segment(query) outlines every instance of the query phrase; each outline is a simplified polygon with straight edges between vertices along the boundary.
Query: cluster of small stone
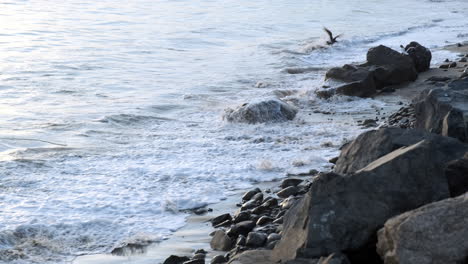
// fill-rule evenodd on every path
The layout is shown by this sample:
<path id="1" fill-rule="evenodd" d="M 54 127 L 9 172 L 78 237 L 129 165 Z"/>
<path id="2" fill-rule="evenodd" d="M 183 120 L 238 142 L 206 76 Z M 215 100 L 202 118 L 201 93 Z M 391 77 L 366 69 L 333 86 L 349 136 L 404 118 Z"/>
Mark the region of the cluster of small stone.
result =
<path id="1" fill-rule="evenodd" d="M 234 215 L 228 214 L 223 214 L 216 217 L 211 220 L 212 226 L 218 229 L 211 234 L 212 238 L 210 245 L 214 250 L 228 251 L 225 255 L 221 255 L 214 257 L 211 263 L 224 263 L 231 259 L 236 255 L 248 250 L 261 248 L 268 249 L 273 249 L 276 244 L 281 238 L 280 234 L 282 230 L 283 217 L 287 210 L 301 197 L 308 191 L 310 182 L 295 178 L 289 178 L 281 181 L 281 189 L 275 194 L 271 194 L 270 189 L 263 192 L 258 188 L 246 192 L 242 197 L 242 203 L 237 205 L 241 208 Z"/>
<path id="2" fill-rule="evenodd" d="M 404 107 L 401 107 L 398 111 L 393 114 L 389 116 L 385 123 L 387 127 L 391 127 L 410 128 L 414 128 L 416 120 L 415 112 L 412 104 L 409 105 Z"/>

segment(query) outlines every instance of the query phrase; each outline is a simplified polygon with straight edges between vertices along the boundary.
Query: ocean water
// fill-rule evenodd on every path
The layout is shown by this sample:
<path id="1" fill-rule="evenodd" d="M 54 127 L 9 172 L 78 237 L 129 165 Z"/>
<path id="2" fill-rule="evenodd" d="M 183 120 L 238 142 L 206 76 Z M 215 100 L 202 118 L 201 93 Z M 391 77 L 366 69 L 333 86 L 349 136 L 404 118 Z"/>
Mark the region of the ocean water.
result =
<path id="1" fill-rule="evenodd" d="M 445 45 L 465 41 L 468 35 L 468 2 L 464 0 L 411 0 L 405 1 L 365 0 L 259 1 L 168 0 L 34 1 L 0 1 L 0 263 L 69 263 L 75 256 L 109 252 L 116 247 L 135 241 L 160 241 L 184 225 L 188 213 L 183 211 L 219 201 L 238 189 L 247 188 L 257 182 L 279 179 L 290 173 L 330 168 L 329 159 L 337 155 L 339 146 L 362 132 L 353 118 L 385 107 L 385 103 L 377 100 L 340 97 L 325 101 L 314 97 L 313 91 L 323 85 L 323 72 L 330 67 L 364 60 L 367 49 L 381 43 L 396 49 L 414 40 L 432 49 L 435 64 L 455 55 L 441 49 Z M 262 100 L 273 97 L 285 99 L 299 108 L 299 113 L 292 122 L 250 125 L 228 123 L 222 119 L 224 109 L 254 100 Z M 324 26 L 344 35 L 336 45 L 326 48 Z M 287 69 L 310 68 L 306 74 L 289 74 Z M 319 111 L 335 112 L 337 116 L 323 115 Z"/>

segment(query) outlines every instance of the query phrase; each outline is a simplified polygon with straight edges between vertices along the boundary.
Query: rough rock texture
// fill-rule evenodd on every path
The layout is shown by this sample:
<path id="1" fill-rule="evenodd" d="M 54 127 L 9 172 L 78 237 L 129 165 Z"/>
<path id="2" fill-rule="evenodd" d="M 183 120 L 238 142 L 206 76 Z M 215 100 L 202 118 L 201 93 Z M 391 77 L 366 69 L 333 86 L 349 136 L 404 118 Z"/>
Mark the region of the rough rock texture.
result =
<path id="1" fill-rule="evenodd" d="M 165 260 L 163 264 L 181 264 L 185 262 L 190 260 L 191 259 L 185 256 L 182 257 L 174 255 L 171 255 Z"/>
<path id="2" fill-rule="evenodd" d="M 412 59 L 414 63 L 415 67 L 418 72 L 423 72 L 429 70 L 432 57 L 431 51 L 418 43 L 413 41 L 405 47 L 405 50 Z"/>
<path id="3" fill-rule="evenodd" d="M 295 115 L 296 115 L 298 110 L 294 107 L 280 100 L 276 99 L 272 99 L 270 100 L 264 101 L 244 104 L 235 109 L 226 109 L 223 118 L 230 122 L 237 122 L 254 124 L 256 123 L 279 122 L 286 121 L 294 119 Z"/>
<path id="4" fill-rule="evenodd" d="M 420 206 L 449 197 L 449 191 L 444 169 L 445 162 L 459 158 L 466 152 L 467 146 L 454 139 L 443 137 L 439 137 L 435 139 L 424 140 L 408 147 L 396 150 L 380 158 L 352 175 L 344 176 L 332 173 L 322 174 L 315 178 L 308 193 L 296 204 L 291 208 L 285 216 L 282 238 L 273 251 L 274 260 L 288 260 L 298 258 L 312 258 L 326 255 L 336 252 L 357 251 L 374 242 L 376 232 L 389 218 Z"/>
<path id="5" fill-rule="evenodd" d="M 468 153 L 466 153 L 464 158 L 450 162 L 448 163 L 445 171 L 449 186 L 451 196 L 454 197 L 468 192 Z"/>
<path id="6" fill-rule="evenodd" d="M 398 52 L 392 49 L 382 45 L 369 49 L 367 56 L 367 64 L 375 66 L 380 66 L 378 70 L 374 69 L 374 78 L 378 86 L 383 87 L 383 86 L 399 84 L 409 81 L 413 81 L 417 79 L 418 74 L 415 68 L 412 58 L 409 56 Z"/>
<path id="7" fill-rule="evenodd" d="M 344 146 L 334 168 L 334 172 L 341 174 L 349 174 L 363 168 L 375 160 L 399 148 L 414 144 L 424 139 L 439 137 L 438 135 L 429 133 L 423 130 L 406 129 L 396 128 L 381 128 L 381 129 L 369 131 L 361 134 L 353 141 Z"/>
<path id="8" fill-rule="evenodd" d="M 468 142 L 468 79 L 462 79 L 451 82 L 448 88 L 444 89 L 441 88 L 437 89 L 427 90 L 421 93 L 422 94 L 415 99 L 414 105 L 416 118 L 416 122 L 415 126 L 418 128 L 423 128 L 431 132 L 456 138 L 463 142 Z"/>
<path id="9" fill-rule="evenodd" d="M 228 262 L 230 264 L 272 264 L 272 261 L 270 260 L 271 250 L 249 250 L 251 251 L 246 251 L 241 254 L 237 255 Z"/>
<path id="10" fill-rule="evenodd" d="M 378 232 L 378 241 L 377 248 L 379 253 L 386 263 L 397 264 L 450 264 L 465 263 L 468 258 L 468 193 L 458 197 L 441 201 L 427 205 L 412 211 L 407 212 L 391 219 L 386 222 L 384 228 Z"/>
<path id="11" fill-rule="evenodd" d="M 374 81 L 373 74 L 367 67 L 358 67 L 360 66 L 346 64 L 342 67 L 338 67 L 330 69 L 326 74 L 326 79 L 334 79 L 342 81 L 347 82 L 347 84 L 342 85 L 335 89 L 337 93 L 350 96 L 369 97 L 376 93 L 376 85 Z"/>
<path id="12" fill-rule="evenodd" d="M 216 230 L 214 234 L 210 243 L 211 248 L 217 250 L 226 251 L 230 250 L 233 246 L 233 242 L 231 238 L 226 234 L 224 230 Z"/>

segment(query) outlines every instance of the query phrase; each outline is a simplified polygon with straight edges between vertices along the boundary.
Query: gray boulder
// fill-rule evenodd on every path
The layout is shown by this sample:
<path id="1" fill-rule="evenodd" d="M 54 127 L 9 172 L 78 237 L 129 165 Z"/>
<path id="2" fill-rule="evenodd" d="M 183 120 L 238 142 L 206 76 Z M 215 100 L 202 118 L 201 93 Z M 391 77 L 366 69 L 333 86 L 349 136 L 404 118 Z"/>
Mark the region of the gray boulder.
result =
<path id="1" fill-rule="evenodd" d="M 334 172 L 341 174 L 351 174 L 363 168 L 375 160 L 399 148 L 414 144 L 424 139 L 428 139 L 441 136 L 422 130 L 394 128 L 380 128 L 380 129 L 369 131 L 361 134 L 354 140 L 343 147 L 334 169 Z"/>
<path id="2" fill-rule="evenodd" d="M 432 202 L 449 197 L 449 190 L 443 166 L 449 161 L 461 157 L 467 151 L 467 146 L 454 139 L 443 137 L 438 137 L 434 139 L 425 140 L 405 148 L 398 149 L 378 159 L 352 175 L 344 176 L 332 173 L 322 174 L 315 178 L 308 193 L 285 214 L 282 238 L 273 251 L 273 256 L 276 261 L 284 261 L 297 258 L 311 258 L 323 256 L 335 252 L 358 251 L 367 248 L 369 244 L 376 243 L 372 240 L 378 229 L 382 227 L 386 220 L 394 216 Z"/>
<path id="3" fill-rule="evenodd" d="M 226 108 L 223 118 L 229 122 L 249 123 L 250 124 L 260 123 L 277 122 L 282 122 L 294 119 L 294 118 L 298 111 L 296 108 L 278 99 L 269 99 L 271 100 L 257 102 L 247 103 L 240 106 L 235 109 Z"/>
<path id="4" fill-rule="evenodd" d="M 411 58 L 412 59 L 416 69 L 419 72 L 423 72 L 429 70 L 432 57 L 431 51 L 427 48 L 421 45 L 417 42 L 412 41 L 414 42 L 409 43 L 405 48 L 405 50 Z"/>
<path id="5" fill-rule="evenodd" d="M 452 264 L 465 263 L 468 258 L 468 193 L 458 197 L 444 200 L 439 202 L 433 203 L 395 217 L 387 221 L 384 227 L 378 233 L 378 240 L 377 249 L 385 263 L 398 264 Z"/>
<path id="6" fill-rule="evenodd" d="M 265 233 L 257 232 L 250 232 L 247 237 L 246 242 L 246 246 L 256 248 L 264 246 L 267 240 L 267 236 Z"/>
<path id="7" fill-rule="evenodd" d="M 444 89 L 441 88 L 423 91 L 415 100 L 414 105 L 416 120 L 415 126 L 418 128 L 422 128 L 434 133 L 435 133 L 456 138 L 463 142 L 468 142 L 468 79 L 462 79 L 451 82 L 448 88 Z"/>
<path id="8" fill-rule="evenodd" d="M 228 236 L 225 232 L 224 230 L 216 230 L 214 234 L 210 243 L 211 248 L 215 250 L 227 251 L 231 249 L 233 246 L 233 239 Z"/>
<path id="9" fill-rule="evenodd" d="M 466 153 L 464 158 L 452 161 L 448 163 L 445 171 L 449 186 L 451 196 L 453 197 L 458 196 L 467 192 L 468 192 L 468 153 Z"/>

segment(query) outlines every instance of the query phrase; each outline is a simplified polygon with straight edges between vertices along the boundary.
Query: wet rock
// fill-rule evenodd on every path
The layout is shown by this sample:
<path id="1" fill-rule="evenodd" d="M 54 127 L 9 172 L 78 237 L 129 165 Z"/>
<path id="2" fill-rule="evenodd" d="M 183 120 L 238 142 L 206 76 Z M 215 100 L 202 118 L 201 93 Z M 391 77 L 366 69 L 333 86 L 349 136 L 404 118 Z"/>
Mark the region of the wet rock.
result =
<path id="1" fill-rule="evenodd" d="M 251 200 L 261 203 L 262 202 L 264 197 L 262 192 L 255 194 L 252 198 Z"/>
<path id="2" fill-rule="evenodd" d="M 246 244 L 246 237 L 242 235 L 239 235 L 239 236 L 236 241 L 236 246 L 245 246 Z"/>
<path id="3" fill-rule="evenodd" d="M 440 76 L 433 76 L 429 78 L 425 81 L 436 82 L 446 82 L 451 80 L 451 78 L 450 77 Z"/>
<path id="4" fill-rule="evenodd" d="M 278 200 L 276 198 L 270 197 L 269 198 L 269 199 L 264 201 L 264 203 L 260 206 L 265 207 L 271 209 L 271 208 L 279 206 L 278 205 Z"/>
<path id="5" fill-rule="evenodd" d="M 251 199 L 253 200 L 251 200 L 245 203 L 241 206 L 241 210 L 244 211 L 250 209 L 252 209 L 258 206 L 259 204 L 259 202 L 255 200 Z"/>
<path id="6" fill-rule="evenodd" d="M 247 237 L 246 244 L 246 246 L 256 248 L 261 247 L 265 244 L 267 240 L 267 236 L 265 233 L 255 232 L 250 232 Z"/>
<path id="7" fill-rule="evenodd" d="M 288 197 L 290 198 L 286 198 L 283 202 L 280 203 L 280 207 L 282 210 L 286 210 L 292 207 L 297 201 L 294 197 Z"/>
<path id="8" fill-rule="evenodd" d="M 227 263 L 232 264 L 254 264 L 252 263 L 259 264 L 270 264 L 272 263 L 270 259 L 271 251 L 272 250 L 249 250 L 235 256 Z"/>
<path id="9" fill-rule="evenodd" d="M 347 64 L 342 67 L 338 67 L 330 69 L 326 74 L 326 79 L 333 79 L 342 81 L 347 83 L 340 86 L 335 89 L 336 93 L 345 95 L 349 96 L 370 97 L 376 93 L 376 85 L 373 76 L 373 72 L 368 69 L 370 68 Z"/>
<path id="10" fill-rule="evenodd" d="M 262 206 L 255 207 L 257 208 L 252 209 L 252 214 L 258 215 L 266 213 L 269 209 L 270 208 L 260 205 Z"/>
<path id="11" fill-rule="evenodd" d="M 425 129 L 431 132 L 456 138 L 463 142 L 468 142 L 468 79 L 462 79 L 451 82 L 448 88 L 444 89 L 441 88 L 426 90 L 419 95 L 415 100 L 414 106 L 416 117 L 416 127 Z"/>
<path id="12" fill-rule="evenodd" d="M 411 58 L 413 60 L 415 67 L 418 72 L 423 72 L 429 70 L 432 57 L 431 51 L 425 47 L 416 42 L 412 42 L 406 46 L 405 50 Z"/>
<path id="13" fill-rule="evenodd" d="M 263 217 L 260 217 L 256 223 L 256 225 L 261 226 L 262 226 L 273 221 L 274 220 L 270 217 L 266 216 L 261 216 Z"/>
<path id="14" fill-rule="evenodd" d="M 234 225 L 228 230 L 227 235 L 232 238 L 236 238 L 240 235 L 248 236 L 246 235 L 255 227 L 255 223 L 252 221 L 244 221 Z"/>
<path id="15" fill-rule="evenodd" d="M 444 200 L 439 202 L 433 203 L 395 217 L 386 222 L 384 228 L 378 232 L 378 242 L 377 246 L 378 252 L 386 263 L 405 264 L 459 263 L 466 263 L 468 255 L 468 193 L 458 197 Z"/>
<path id="16" fill-rule="evenodd" d="M 279 241 L 270 241 L 272 242 L 267 243 L 265 247 L 266 249 L 273 250 L 276 245 Z"/>
<path id="17" fill-rule="evenodd" d="M 366 119 L 366 121 L 365 119 L 361 125 L 364 127 L 368 128 L 373 127 L 377 127 L 377 123 L 376 120 L 372 119 Z"/>
<path id="18" fill-rule="evenodd" d="M 282 189 L 292 186 L 297 186 L 303 182 L 303 180 L 302 179 L 292 178 L 287 178 L 289 179 L 284 179 L 281 183 L 281 185 L 280 185 Z"/>
<path id="19" fill-rule="evenodd" d="M 217 225 L 216 225 L 212 227 L 217 228 L 229 226 L 232 224 L 232 220 L 229 220 L 229 219 Z"/>
<path id="20" fill-rule="evenodd" d="M 417 79 L 418 74 L 413 62 L 413 60 L 410 56 L 400 53 L 385 46 L 382 45 L 369 49 L 367 56 L 367 64 L 379 67 L 374 70 L 374 78 L 378 87 L 382 87 L 399 84 L 409 81 L 413 81 Z"/>
<path id="21" fill-rule="evenodd" d="M 223 214 L 216 217 L 210 220 L 212 224 L 212 226 L 216 226 L 228 220 L 232 220 L 232 219 L 231 215 L 227 213 L 228 214 Z"/>
<path id="22" fill-rule="evenodd" d="M 258 193 L 261 193 L 261 190 L 258 188 L 256 188 L 247 192 L 242 196 L 242 200 L 244 201 L 248 201 Z"/>
<path id="23" fill-rule="evenodd" d="M 206 253 L 196 253 L 193 257 L 192 259 L 203 259 L 203 261 L 206 257 Z"/>
<path id="24" fill-rule="evenodd" d="M 163 264 L 181 264 L 185 262 L 190 260 L 191 259 L 185 256 L 179 257 L 181 256 L 171 255 L 165 260 Z"/>
<path id="25" fill-rule="evenodd" d="M 272 243 L 270 242 L 276 241 L 281 239 L 281 235 L 280 235 L 276 233 L 271 233 L 273 234 L 268 235 L 267 240 L 267 244 Z"/>
<path id="26" fill-rule="evenodd" d="M 337 164 L 336 163 L 338 159 L 338 157 L 335 157 L 329 160 L 329 162 L 333 164 Z"/>
<path id="27" fill-rule="evenodd" d="M 458 196 L 467 192 L 468 192 L 468 153 L 466 153 L 464 158 L 452 161 L 448 163 L 445 172 L 448 182 L 451 196 L 453 197 Z"/>
<path id="28" fill-rule="evenodd" d="M 248 212 L 246 211 L 242 211 L 238 213 L 235 217 L 233 221 L 235 223 L 239 223 L 245 221 L 250 220 L 251 216 L 252 215 Z"/>
<path id="29" fill-rule="evenodd" d="M 273 221 L 274 224 L 283 224 L 284 217 L 282 216 L 278 218 Z"/>
<path id="30" fill-rule="evenodd" d="M 278 197 L 282 198 L 286 198 L 293 195 L 296 195 L 298 192 L 299 191 L 297 187 L 293 186 L 291 186 L 286 188 L 285 188 L 280 191 L 277 193 Z"/>
<path id="31" fill-rule="evenodd" d="M 446 163 L 462 156 L 466 152 L 467 146 L 454 139 L 446 137 L 438 137 L 434 139 L 425 140 L 405 148 L 398 149 L 374 161 L 362 169 L 351 175 L 343 176 L 334 173 L 322 174 L 315 178 L 310 190 L 296 205 L 289 209 L 285 216 L 282 238 L 273 251 L 275 261 L 284 261 L 300 257 L 312 258 L 338 252 L 359 250 L 371 243 L 377 229 L 381 227 L 387 219 L 404 212 L 448 197 L 449 191 L 444 169 Z"/>
<path id="32" fill-rule="evenodd" d="M 217 230 L 212 238 L 211 242 L 210 243 L 211 248 L 215 250 L 227 251 L 231 249 L 233 246 L 233 240 L 226 234 L 224 230 Z"/>
<path id="33" fill-rule="evenodd" d="M 205 260 L 203 259 L 194 259 L 190 260 L 182 263 L 185 264 L 205 264 Z"/>
<path id="34" fill-rule="evenodd" d="M 269 99 L 271 100 L 257 102 L 247 103 L 240 106 L 235 109 L 226 108 L 223 118 L 229 122 L 236 122 L 253 124 L 257 123 L 278 122 L 282 122 L 294 119 L 298 111 L 296 108 L 278 99 Z"/>
<path id="35" fill-rule="evenodd" d="M 226 263 L 228 261 L 225 256 L 221 255 L 217 255 L 213 257 L 210 263 L 211 264 L 219 264 Z"/>
<path id="36" fill-rule="evenodd" d="M 458 61 L 460 62 L 464 62 L 463 63 L 468 61 L 467 58 L 462 58 Z"/>

